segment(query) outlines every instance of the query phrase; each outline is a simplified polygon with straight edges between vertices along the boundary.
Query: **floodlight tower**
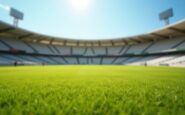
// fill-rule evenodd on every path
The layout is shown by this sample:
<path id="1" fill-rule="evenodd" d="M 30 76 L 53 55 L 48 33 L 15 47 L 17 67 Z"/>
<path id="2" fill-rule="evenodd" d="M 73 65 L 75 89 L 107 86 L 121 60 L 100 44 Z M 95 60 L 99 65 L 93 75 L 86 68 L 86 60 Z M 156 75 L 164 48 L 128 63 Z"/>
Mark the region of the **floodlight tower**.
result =
<path id="1" fill-rule="evenodd" d="M 23 20 L 24 16 L 25 15 L 21 12 L 13 8 L 10 8 L 10 17 L 11 15 L 14 19 L 13 24 L 16 28 L 18 26 L 18 22 L 19 20 Z"/>
<path id="2" fill-rule="evenodd" d="M 173 11 L 173 9 L 171 8 L 167 10 L 166 10 L 163 12 L 159 14 L 159 18 L 161 21 L 165 21 L 165 25 L 169 25 L 170 23 L 169 17 L 170 18 L 174 16 Z"/>

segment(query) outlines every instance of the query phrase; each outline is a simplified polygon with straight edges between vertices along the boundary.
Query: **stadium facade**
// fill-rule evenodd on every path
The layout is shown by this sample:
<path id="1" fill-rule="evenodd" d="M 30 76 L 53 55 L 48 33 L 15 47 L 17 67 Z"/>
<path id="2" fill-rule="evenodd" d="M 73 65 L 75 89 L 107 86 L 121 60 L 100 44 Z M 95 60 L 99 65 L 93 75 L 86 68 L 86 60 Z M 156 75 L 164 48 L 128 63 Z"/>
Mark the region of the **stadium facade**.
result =
<path id="1" fill-rule="evenodd" d="M 116 65 L 137 65 L 160 66 L 172 66 L 185 67 L 185 20 L 176 23 L 165 27 L 158 30 L 140 35 L 122 38 L 102 40 L 79 40 L 60 38 L 44 35 L 28 31 L 8 24 L 0 21 L 0 65 L 14 65 L 15 63 L 23 65 L 38 65 L 42 64 L 55 65 L 59 65 L 92 64 L 101 65 L 105 64 Z"/>

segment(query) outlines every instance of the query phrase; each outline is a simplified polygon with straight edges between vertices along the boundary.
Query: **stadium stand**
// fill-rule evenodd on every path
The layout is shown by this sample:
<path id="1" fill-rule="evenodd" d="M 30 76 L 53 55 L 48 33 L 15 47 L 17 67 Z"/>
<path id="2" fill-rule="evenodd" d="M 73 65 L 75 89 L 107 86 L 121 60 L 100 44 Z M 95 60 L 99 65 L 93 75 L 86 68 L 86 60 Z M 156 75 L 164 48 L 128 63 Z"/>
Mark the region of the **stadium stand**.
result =
<path id="1" fill-rule="evenodd" d="M 54 37 L 45 35 L 37 34 L 20 28 L 14 27 L 4 22 L 0 21 L 0 65 L 12 65 L 16 62 L 21 65 L 40 65 L 51 64 L 55 65 L 59 64 L 61 65 L 76 64 L 105 64 L 112 65 L 110 64 L 121 65 L 135 65 L 142 66 L 140 65 L 151 66 L 172 66 L 185 67 L 185 20 L 180 21 L 175 24 L 170 25 L 158 30 L 148 33 L 140 35 L 129 37 L 113 39 L 103 40 L 78 40 L 59 38 Z"/>
<path id="2" fill-rule="evenodd" d="M 119 56 L 120 54 L 120 50 L 121 52 L 122 47 L 108 47 L 108 55 L 111 56 Z"/>
<path id="3" fill-rule="evenodd" d="M 171 39 L 158 41 L 154 42 L 156 43 L 154 44 L 147 50 L 144 52 L 150 52 L 148 53 L 157 52 L 162 52 L 168 50 L 175 48 L 173 47 L 185 40 L 185 38 L 174 38 L 176 39 L 173 38 Z"/>
<path id="4" fill-rule="evenodd" d="M 101 62 L 101 58 L 95 57 L 93 59 L 93 64 L 100 64 Z"/>
<path id="5" fill-rule="evenodd" d="M 85 48 L 85 51 L 83 55 L 86 56 L 95 56 L 95 50 L 92 48 Z"/>
<path id="6" fill-rule="evenodd" d="M 9 46 L 8 48 L 0 39 L 0 51 L 8 51 L 9 50 Z"/>
<path id="7" fill-rule="evenodd" d="M 15 49 L 21 51 L 30 52 L 28 53 L 33 53 L 33 50 L 29 47 L 23 42 L 19 40 L 15 39 L 9 39 L 11 38 L 8 39 L 2 38 L 1 41 L 2 42 L 10 49 Z"/>
<path id="8" fill-rule="evenodd" d="M 72 53 L 74 55 L 81 55 L 86 54 L 85 50 L 87 50 L 85 48 L 77 47 L 73 47 L 72 50 L 73 48 Z"/>
<path id="9" fill-rule="evenodd" d="M 151 43 L 141 43 L 143 44 L 132 45 L 130 49 L 128 50 L 127 54 L 140 54 L 144 52 L 144 50 L 150 46 L 151 46 Z"/>
<path id="10" fill-rule="evenodd" d="M 57 48 L 60 53 L 58 53 L 64 56 L 68 56 L 71 55 L 71 47 L 67 47 L 59 46 L 55 46 L 56 48 L 56 50 Z"/>

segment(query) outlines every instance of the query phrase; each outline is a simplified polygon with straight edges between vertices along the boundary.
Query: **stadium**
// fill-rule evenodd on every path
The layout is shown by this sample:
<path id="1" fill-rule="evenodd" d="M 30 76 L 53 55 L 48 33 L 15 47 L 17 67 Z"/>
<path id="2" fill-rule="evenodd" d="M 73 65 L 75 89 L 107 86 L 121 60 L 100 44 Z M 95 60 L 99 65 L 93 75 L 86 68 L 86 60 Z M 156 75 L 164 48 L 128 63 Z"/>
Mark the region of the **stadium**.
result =
<path id="1" fill-rule="evenodd" d="M 1 55 L 0 59 L 1 59 L 0 65 L 13 65 L 16 60 L 19 64 L 26 65 L 34 64 L 39 65 L 39 64 L 56 65 L 77 65 L 89 64 L 98 65 L 140 65 L 163 66 L 170 66 L 185 67 L 185 21 L 183 20 L 174 24 L 158 30 L 140 35 L 133 36 L 126 38 L 122 38 L 116 39 L 92 41 L 88 40 L 87 41 L 77 40 L 70 40 L 63 38 L 57 38 L 50 36 L 38 34 L 18 28 L 16 28 L 8 24 L 1 22 L 0 25 L 1 38 L 0 40 Z"/>
<path id="2" fill-rule="evenodd" d="M 9 14 L 15 18 L 14 25 L 4 21 L 0 21 L 0 114 L 5 115 L 14 115 L 27 114 L 31 115 L 40 114 L 47 114 L 49 115 L 62 114 L 97 115 L 138 115 L 142 114 L 147 115 L 184 115 L 185 113 L 185 62 L 185 20 L 182 19 L 150 32 L 146 32 L 142 34 L 125 37 L 118 37 L 106 39 L 77 39 L 61 37 L 56 37 L 51 35 L 38 33 L 34 31 L 18 27 L 18 21 L 23 19 L 21 12 L 12 8 Z M 169 23 L 168 20 L 172 15 L 168 10 L 163 14 L 168 17 L 160 17 Z"/>

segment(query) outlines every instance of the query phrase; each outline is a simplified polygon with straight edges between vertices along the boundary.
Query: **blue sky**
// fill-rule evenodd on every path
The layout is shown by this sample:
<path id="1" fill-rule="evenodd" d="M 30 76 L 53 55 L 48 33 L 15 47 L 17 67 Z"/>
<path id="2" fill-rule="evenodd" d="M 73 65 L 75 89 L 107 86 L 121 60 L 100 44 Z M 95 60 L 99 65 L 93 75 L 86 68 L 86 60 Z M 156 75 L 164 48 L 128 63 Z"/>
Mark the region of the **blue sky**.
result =
<path id="1" fill-rule="evenodd" d="M 25 17 L 24 21 L 20 22 L 20 27 L 36 32 L 49 35 L 77 39 L 100 39 L 115 38 L 135 35 L 144 33 L 145 32 L 149 32 L 153 30 L 164 26 L 163 22 L 159 21 L 158 16 L 159 13 L 171 7 L 174 9 L 175 16 L 171 19 L 171 23 L 181 20 L 185 18 L 185 0 L 92 0 L 89 6 L 83 11 L 77 11 L 81 9 L 75 9 L 76 6 L 72 3 L 67 2 L 70 0 L 0 0 L 0 4 L 11 6 L 24 12 L 25 13 Z M 0 20 L 5 22 L 12 23 L 12 18 L 8 16 L 8 12 L 0 8 Z M 83 4 L 76 3 L 77 7 L 84 7 Z"/>

